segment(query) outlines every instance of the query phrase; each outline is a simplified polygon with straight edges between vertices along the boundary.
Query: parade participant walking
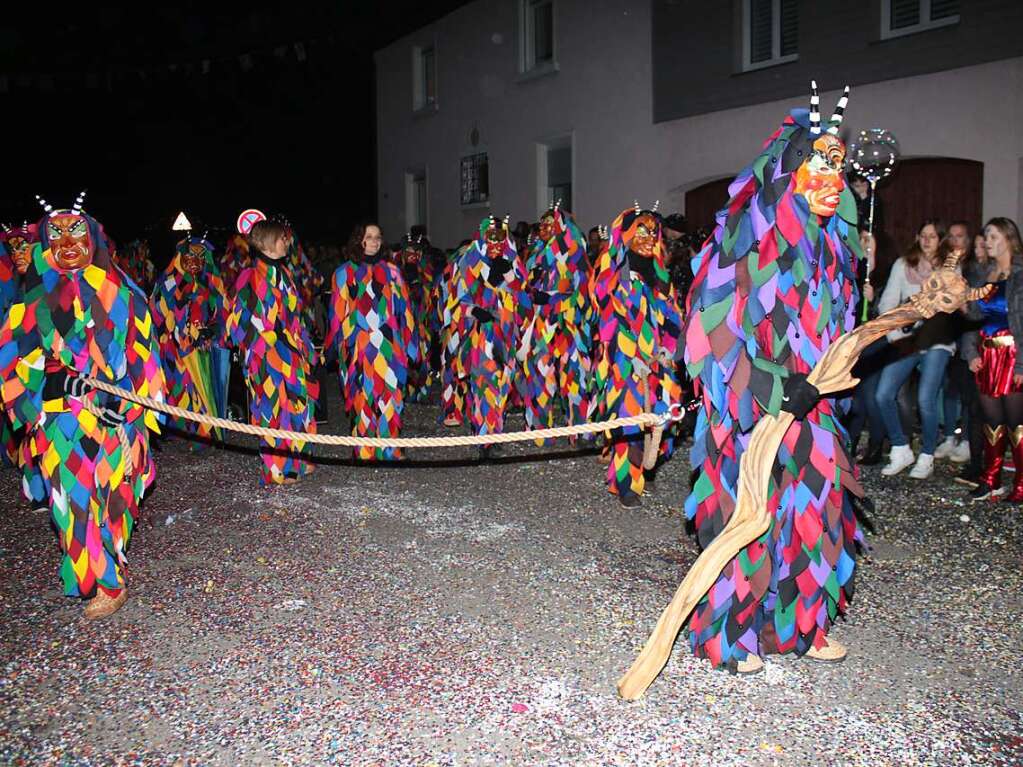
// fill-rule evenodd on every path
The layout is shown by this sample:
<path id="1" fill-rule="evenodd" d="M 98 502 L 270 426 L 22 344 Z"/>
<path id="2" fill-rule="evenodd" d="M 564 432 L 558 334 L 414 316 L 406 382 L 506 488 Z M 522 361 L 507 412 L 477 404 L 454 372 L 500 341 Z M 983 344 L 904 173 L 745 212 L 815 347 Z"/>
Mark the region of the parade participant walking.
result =
<path id="1" fill-rule="evenodd" d="M 114 254 L 114 262 L 142 291 L 148 294 L 154 285 L 155 268 L 150 256 L 150 248 L 147 240 L 136 240 L 130 242 L 120 251 Z"/>
<path id="2" fill-rule="evenodd" d="M 418 363 L 420 356 L 419 338 L 406 286 L 398 266 L 387 258 L 380 228 L 375 223 L 356 226 L 345 252 L 349 259 L 334 274 L 325 353 L 338 358 L 342 396 L 354 436 L 399 437 L 405 390 L 410 366 Z M 363 460 L 393 460 L 401 457 L 400 450 L 393 448 L 358 447 L 354 450 L 356 458 Z"/>
<path id="3" fill-rule="evenodd" d="M 236 281 L 241 272 L 250 267 L 252 263 L 249 248 L 249 243 L 245 235 L 240 233 L 233 233 L 229 238 L 219 265 L 223 283 L 228 297 L 232 298 L 234 294 Z"/>
<path id="4" fill-rule="evenodd" d="M 251 265 L 239 274 L 226 326 L 228 335 L 241 354 L 250 397 L 250 421 L 254 425 L 304 433 L 315 433 L 316 426 L 312 411 L 319 385 L 310 376 L 315 353 L 301 314 L 301 302 L 284 261 L 288 245 L 287 231 L 281 224 L 264 220 L 254 224 L 249 234 Z M 260 452 L 262 461 L 261 485 L 289 484 L 314 471 L 305 456 L 305 441 L 264 438 Z"/>
<path id="5" fill-rule="evenodd" d="M 511 239 L 506 218 L 502 221 L 490 216 L 481 222 L 477 238 L 462 254 L 455 269 L 447 309 L 453 337 L 458 339 L 456 371 L 465 378 L 465 417 L 476 435 L 500 433 L 503 429 L 505 410 L 509 394 L 520 331 L 517 310 L 532 307 L 525 289 L 525 270 Z M 493 450 L 489 445 L 480 449 L 481 458 L 486 459 Z"/>
<path id="6" fill-rule="evenodd" d="M 837 615 L 844 612 L 852 593 L 858 528 L 850 494 L 863 495 L 849 458 L 838 399 L 820 396 L 805 378 L 835 338 L 854 328 L 856 259 L 859 255 L 855 203 L 843 180 L 845 145 L 837 136 L 848 94 L 842 97 L 829 123 L 821 125 L 816 84 L 812 85 L 811 110 L 794 109 L 756 157 L 729 186 L 729 202 L 718 212 L 715 230 L 693 262 L 695 278 L 687 303 L 685 359 L 701 400 L 690 459 L 697 475 L 684 509 L 696 527 L 700 547 L 707 547 L 723 528 L 735 509 L 739 465 L 755 425 L 764 416 L 785 410 L 795 415 L 774 461 L 770 528 L 729 563 L 690 617 L 690 643 L 697 656 L 744 673 L 758 671 L 765 653 L 792 653 L 822 660 L 840 660 L 846 651 L 827 635 Z"/>
<path id="7" fill-rule="evenodd" d="M 223 403 L 218 394 L 216 355 L 225 347 L 226 301 L 225 288 L 213 258 L 214 247 L 206 238 L 193 236 L 179 241 L 174 257 L 157 282 L 149 304 L 156 326 L 167 389 L 166 396 L 169 403 L 185 409 L 224 418 Z M 192 431 L 202 438 L 208 438 L 215 432 L 210 425 L 180 419 L 178 428 Z"/>
<path id="8" fill-rule="evenodd" d="M 39 224 L 40 243 L 33 247 L 31 263 L 23 276 L 23 299 L 12 306 L 0 333 L 0 393 L 15 428 L 25 428 L 28 449 L 40 468 L 49 496 L 50 510 L 63 555 L 60 573 L 66 595 L 89 600 L 84 613 L 88 619 L 102 618 L 121 608 L 127 597 L 126 556 L 140 501 L 155 477 L 147 429 L 158 430 L 155 416 L 142 408 L 95 391 L 81 376 L 88 376 L 155 399 L 163 399 L 163 376 L 147 301 L 112 263 L 101 224 L 83 212 L 81 194 L 71 210 L 55 210 L 42 200 L 46 214 Z"/>
<path id="9" fill-rule="evenodd" d="M 430 355 L 433 325 L 430 314 L 436 312 L 436 302 L 432 294 L 434 280 L 429 259 L 424 258 L 424 250 L 421 236 L 408 234 L 403 239 L 396 260 L 407 288 L 410 309 L 415 322 L 415 328 L 419 341 L 417 358 L 409 360 L 407 383 L 407 396 L 410 401 L 419 402 L 426 400 L 430 384 Z"/>
<path id="10" fill-rule="evenodd" d="M 586 259 L 586 243 L 572 216 L 557 203 L 540 218 L 539 233 L 525 262 L 533 308 L 532 317 L 524 332 L 518 354 L 525 370 L 525 418 L 529 429 L 553 428 L 556 408 L 560 404 L 569 425 L 587 422 L 590 406 L 591 370 L 590 349 L 593 316 Z"/>
<path id="11" fill-rule="evenodd" d="M 11 305 L 23 301 L 23 284 L 24 276 L 32 262 L 33 245 L 38 241 L 38 229 L 36 225 L 25 222 L 21 227 L 13 228 L 4 225 L 0 238 L 0 271 L 3 275 L 0 285 L 2 300 L 0 307 L 0 322 L 5 321 Z M 24 439 L 24 429 L 15 430 L 9 419 L 3 416 L 0 428 L 0 440 L 5 448 L 2 457 L 12 465 L 20 466 L 22 473 L 22 492 L 35 511 L 49 511 L 49 490 L 31 450 L 31 441 Z"/>
<path id="12" fill-rule="evenodd" d="M 460 327 L 465 323 L 455 321 L 455 314 L 460 311 L 460 304 L 453 299 L 457 266 L 465 252 L 473 245 L 467 242 L 451 253 L 439 280 L 436 312 L 439 326 L 438 340 L 441 354 L 441 408 L 444 427 L 460 427 L 464 420 L 468 375 L 461 365 L 463 360 L 459 352 L 461 345 Z"/>
<path id="13" fill-rule="evenodd" d="M 599 312 L 601 356 L 596 364 L 597 412 L 601 418 L 628 417 L 646 412 L 667 413 L 670 405 L 682 401 L 675 360 L 681 324 L 681 311 L 667 268 L 665 246 L 661 230 L 661 218 L 655 209 L 641 209 L 638 202 L 617 217 L 611 227 L 609 246 L 600 253 L 593 290 Z M 610 461 L 607 478 L 609 490 L 625 508 L 638 507 L 654 476 L 647 477 L 644 467 L 644 432 L 639 426 L 612 430 L 610 441 Z M 673 439 L 666 431 L 660 446 L 660 458 L 666 460 L 673 452 Z"/>

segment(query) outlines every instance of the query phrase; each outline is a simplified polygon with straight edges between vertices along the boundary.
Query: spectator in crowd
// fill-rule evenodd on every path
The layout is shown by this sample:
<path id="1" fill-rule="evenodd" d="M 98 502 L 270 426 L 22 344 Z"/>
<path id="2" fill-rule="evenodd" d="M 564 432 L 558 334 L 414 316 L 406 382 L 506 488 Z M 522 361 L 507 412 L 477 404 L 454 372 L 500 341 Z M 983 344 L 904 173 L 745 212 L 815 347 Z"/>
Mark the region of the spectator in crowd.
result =
<path id="1" fill-rule="evenodd" d="M 937 446 L 939 392 L 944 381 L 946 368 L 955 348 L 954 323 L 949 315 L 941 314 L 912 326 L 890 332 L 887 339 L 893 344 L 894 359 L 887 363 L 879 380 L 876 398 L 892 448 L 888 463 L 882 470 L 883 475 L 892 476 L 913 465 L 910 476 L 917 479 L 926 479 L 932 474 L 934 455 Z M 941 266 L 947 247 L 943 242 L 946 232 L 943 223 L 929 218 L 919 228 L 913 247 L 893 264 L 885 289 L 878 304 L 878 312 L 883 313 L 901 304 L 917 293 L 933 270 Z M 918 388 L 918 404 L 921 422 L 922 442 L 920 455 L 915 458 L 900 420 L 896 399 L 900 390 L 913 371 L 918 369 L 920 373 Z M 946 424 L 956 418 L 954 412 Z"/>
<path id="2" fill-rule="evenodd" d="M 512 238 L 516 248 L 516 252 L 525 254 L 529 251 L 529 237 L 531 229 L 529 223 L 523 220 L 519 220 L 512 231 Z"/>
<path id="3" fill-rule="evenodd" d="M 956 440 L 953 434 L 954 424 L 945 424 L 946 439 L 936 448 L 935 459 L 947 458 L 958 463 L 965 463 L 971 460 L 971 456 L 976 455 L 978 474 L 982 435 L 980 429 L 979 397 L 975 381 L 964 359 L 956 354 L 949 362 L 948 373 L 945 391 L 945 412 L 949 413 L 958 408 L 962 418 L 962 431 L 960 439 Z M 972 253 L 972 235 L 970 223 L 959 219 L 949 226 L 948 245 L 952 252 L 961 254 L 960 265 L 964 276 L 972 287 L 984 283 L 986 268 L 981 269 L 985 274 L 978 275 L 977 262 Z M 969 330 L 968 321 L 962 315 L 955 315 L 954 319 L 963 333 Z M 967 479 L 973 474 L 967 469 Z"/>
<path id="4" fill-rule="evenodd" d="M 858 227 L 861 231 L 866 230 L 873 232 L 883 230 L 883 222 L 882 203 L 879 197 L 874 196 L 873 222 L 871 227 L 870 211 L 871 203 L 871 192 L 869 183 L 863 176 L 853 174 L 850 178 L 850 185 L 854 194 L 857 210 Z"/>
<path id="5" fill-rule="evenodd" d="M 1017 469 L 1013 489 L 1004 500 L 1017 503 L 1023 502 L 1023 360 L 1018 356 L 1016 339 L 1023 334 L 1023 245 L 1017 225 L 1009 218 L 993 218 L 986 224 L 984 232 L 989 262 L 987 281 L 994 286 L 988 296 L 970 306 L 971 315 L 983 321 L 980 331 L 967 337 L 962 353 L 976 377 L 985 431 L 983 466 L 978 485 L 970 494 L 975 501 L 1002 495 L 1001 472 L 1007 443 L 1011 448 Z"/>
<path id="6" fill-rule="evenodd" d="M 887 338 L 881 338 L 869 345 L 861 355 L 853 374 L 861 381 L 854 391 L 847 425 L 851 446 L 851 452 L 855 453 L 863 426 L 867 424 L 869 437 L 867 447 L 858 460 L 863 465 L 875 465 L 881 461 L 885 434 L 884 421 L 876 399 L 877 386 L 889 355 L 889 344 Z M 869 279 L 874 270 L 876 253 L 876 239 L 867 230 L 861 230 L 859 237 L 864 256 L 860 266 L 861 273 L 858 277 L 862 301 L 867 303 L 869 320 L 876 316 L 875 287 Z M 863 318 L 862 304 L 857 310 L 857 321 Z"/>

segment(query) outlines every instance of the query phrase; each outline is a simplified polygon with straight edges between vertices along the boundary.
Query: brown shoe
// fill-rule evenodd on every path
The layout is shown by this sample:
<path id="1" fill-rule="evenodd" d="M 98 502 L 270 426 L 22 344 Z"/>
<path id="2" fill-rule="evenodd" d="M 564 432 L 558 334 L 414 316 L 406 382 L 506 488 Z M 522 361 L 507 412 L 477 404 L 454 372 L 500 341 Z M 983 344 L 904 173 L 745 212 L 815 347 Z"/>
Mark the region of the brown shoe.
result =
<path id="1" fill-rule="evenodd" d="M 820 648 L 811 647 L 803 657 L 809 658 L 816 661 L 830 663 L 838 663 L 845 659 L 848 652 L 847 648 L 836 641 L 832 639 L 827 639 L 825 645 Z"/>
<path id="2" fill-rule="evenodd" d="M 456 427 L 461 425 L 461 421 L 456 417 L 450 416 L 444 419 L 443 424 L 446 427 Z"/>
<path id="3" fill-rule="evenodd" d="M 127 597 L 127 593 L 126 588 L 122 588 L 117 597 L 110 597 L 101 589 L 97 589 L 96 595 L 89 600 L 84 610 L 84 617 L 89 620 L 97 620 L 107 617 L 111 615 L 122 607 L 126 601 Z"/>
<path id="4" fill-rule="evenodd" d="M 745 660 L 738 661 L 736 667 L 736 673 L 740 675 L 750 675 L 762 672 L 764 668 L 764 664 L 762 660 L 759 656 L 750 653 Z"/>

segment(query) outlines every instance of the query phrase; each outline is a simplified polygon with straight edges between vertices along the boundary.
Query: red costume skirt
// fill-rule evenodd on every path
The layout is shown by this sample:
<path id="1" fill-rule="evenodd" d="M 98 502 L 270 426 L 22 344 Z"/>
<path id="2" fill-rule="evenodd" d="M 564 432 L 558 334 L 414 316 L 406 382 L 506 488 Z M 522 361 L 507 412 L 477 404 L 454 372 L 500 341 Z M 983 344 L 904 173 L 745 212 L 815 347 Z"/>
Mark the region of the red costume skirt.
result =
<path id="1" fill-rule="evenodd" d="M 1001 330 L 990 336 L 980 333 L 981 366 L 976 375 L 976 379 L 980 393 L 990 397 L 1000 397 L 1010 393 L 1023 393 L 1023 387 L 1013 385 L 1013 373 L 1016 362 L 1017 352 L 1013 337 L 1009 330 Z"/>

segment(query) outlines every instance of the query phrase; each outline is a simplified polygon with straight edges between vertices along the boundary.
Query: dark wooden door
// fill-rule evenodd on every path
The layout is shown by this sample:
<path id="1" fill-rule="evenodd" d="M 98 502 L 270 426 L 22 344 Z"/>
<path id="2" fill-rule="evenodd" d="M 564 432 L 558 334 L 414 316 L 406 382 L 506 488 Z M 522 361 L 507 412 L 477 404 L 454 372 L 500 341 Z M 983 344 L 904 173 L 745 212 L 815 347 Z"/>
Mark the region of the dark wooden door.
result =
<path id="1" fill-rule="evenodd" d="M 983 163 L 969 160 L 950 158 L 912 158 L 900 160 L 892 176 L 878 184 L 877 194 L 884 208 L 883 232 L 879 238 L 879 267 L 890 264 L 910 248 L 920 225 L 926 219 L 940 219 L 947 225 L 954 220 L 967 220 L 975 233 L 982 224 L 983 186 Z"/>
<path id="2" fill-rule="evenodd" d="M 983 196 L 983 163 L 955 158 L 912 158 L 900 160 L 892 176 L 879 183 L 877 193 L 883 209 L 883 229 L 876 232 L 879 247 L 877 275 L 882 281 L 893 262 L 910 247 L 921 222 L 929 218 L 939 218 L 947 224 L 955 220 L 968 220 L 976 233 L 981 223 Z M 733 178 L 723 178 L 703 184 L 688 191 L 685 196 L 685 209 L 690 229 L 713 226 L 715 213 L 728 201 L 727 189 Z"/>
<path id="3" fill-rule="evenodd" d="M 685 215 L 691 232 L 701 228 L 712 229 L 715 223 L 715 215 L 719 209 L 723 208 L 728 201 L 728 187 L 735 177 L 727 177 L 705 183 L 686 192 L 685 197 Z"/>

